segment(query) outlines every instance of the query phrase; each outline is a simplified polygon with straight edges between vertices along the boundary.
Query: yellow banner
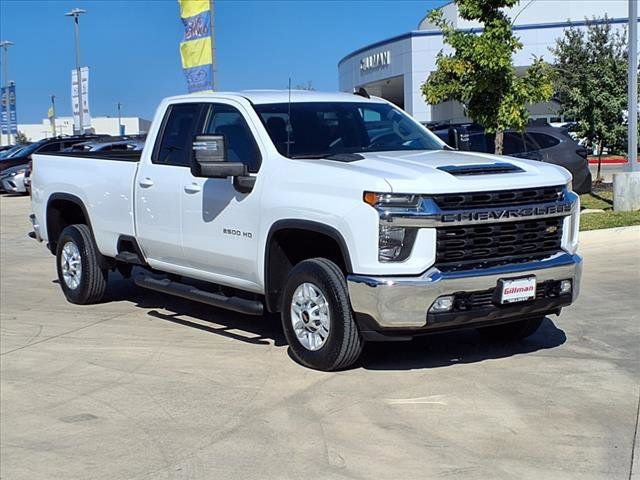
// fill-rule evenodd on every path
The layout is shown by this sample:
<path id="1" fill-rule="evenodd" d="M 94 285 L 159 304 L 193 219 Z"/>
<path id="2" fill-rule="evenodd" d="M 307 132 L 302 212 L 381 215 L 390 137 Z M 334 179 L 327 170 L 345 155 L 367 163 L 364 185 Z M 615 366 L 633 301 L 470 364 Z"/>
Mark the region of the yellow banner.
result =
<path id="1" fill-rule="evenodd" d="M 211 37 L 203 37 L 205 38 L 180 43 L 180 49 L 183 69 L 190 68 L 212 63 L 213 59 Z"/>
<path id="2" fill-rule="evenodd" d="M 180 12 L 181 18 L 186 18 L 194 16 L 199 14 L 205 11 L 210 10 L 210 0 L 178 0 L 180 8 Z"/>

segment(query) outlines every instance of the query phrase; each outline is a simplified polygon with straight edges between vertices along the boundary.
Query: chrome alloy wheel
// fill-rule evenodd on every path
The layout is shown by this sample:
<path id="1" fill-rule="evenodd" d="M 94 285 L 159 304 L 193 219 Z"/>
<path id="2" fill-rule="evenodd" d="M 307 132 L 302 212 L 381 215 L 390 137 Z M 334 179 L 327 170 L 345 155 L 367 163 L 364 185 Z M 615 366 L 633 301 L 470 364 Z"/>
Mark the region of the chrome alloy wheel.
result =
<path id="1" fill-rule="evenodd" d="M 73 242 L 68 242 L 63 246 L 61 258 L 61 268 L 64 281 L 68 288 L 74 290 L 79 286 L 81 278 L 82 270 L 81 256 L 77 245 Z"/>
<path id="2" fill-rule="evenodd" d="M 327 300 L 319 288 L 312 283 L 305 282 L 298 286 L 294 292 L 291 304 L 291 321 L 298 340 L 305 348 L 311 351 L 319 350 L 325 343 L 330 331 L 330 320 L 329 305 Z"/>

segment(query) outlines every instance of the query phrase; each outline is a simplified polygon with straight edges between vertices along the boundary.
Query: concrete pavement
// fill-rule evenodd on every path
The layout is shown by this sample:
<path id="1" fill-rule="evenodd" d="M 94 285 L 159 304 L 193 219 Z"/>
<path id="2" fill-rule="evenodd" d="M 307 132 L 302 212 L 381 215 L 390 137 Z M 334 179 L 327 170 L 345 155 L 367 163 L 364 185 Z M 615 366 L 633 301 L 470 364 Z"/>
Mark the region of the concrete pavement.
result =
<path id="1" fill-rule="evenodd" d="M 629 479 L 638 410 L 640 358 L 639 228 L 583 234 L 584 274 L 581 300 L 558 317 L 550 317 L 535 335 L 517 345 L 489 346 L 474 331 L 428 337 L 411 343 L 371 344 L 357 368 L 337 373 L 316 372 L 297 365 L 289 357 L 276 319 L 247 317 L 142 290 L 113 274 L 110 280 L 108 303 L 87 307 L 67 304 L 56 282 L 54 259 L 41 245 L 28 238 L 28 198 L 1 197 L 0 245 L 1 253 L 0 284 L 0 476 L 4 479 L 295 479 L 299 478 L 408 479 L 449 478 L 480 479 Z"/>

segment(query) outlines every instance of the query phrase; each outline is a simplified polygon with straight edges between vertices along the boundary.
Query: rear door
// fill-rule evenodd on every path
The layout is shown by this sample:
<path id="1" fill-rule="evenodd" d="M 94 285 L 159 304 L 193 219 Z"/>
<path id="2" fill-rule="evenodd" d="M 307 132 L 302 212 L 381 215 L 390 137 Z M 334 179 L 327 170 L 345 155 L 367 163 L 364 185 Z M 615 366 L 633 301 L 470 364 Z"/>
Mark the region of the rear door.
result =
<path id="1" fill-rule="evenodd" d="M 171 105 L 167 110 L 157 137 L 150 162 L 141 162 L 139 168 L 135 183 L 136 219 L 138 241 L 147 259 L 153 262 L 161 262 L 165 264 L 183 266 L 187 264 L 183 254 L 181 232 L 181 212 L 183 195 L 182 180 L 185 173 L 190 167 L 193 136 L 197 129 L 201 128 L 203 105 L 199 103 L 180 103 Z"/>

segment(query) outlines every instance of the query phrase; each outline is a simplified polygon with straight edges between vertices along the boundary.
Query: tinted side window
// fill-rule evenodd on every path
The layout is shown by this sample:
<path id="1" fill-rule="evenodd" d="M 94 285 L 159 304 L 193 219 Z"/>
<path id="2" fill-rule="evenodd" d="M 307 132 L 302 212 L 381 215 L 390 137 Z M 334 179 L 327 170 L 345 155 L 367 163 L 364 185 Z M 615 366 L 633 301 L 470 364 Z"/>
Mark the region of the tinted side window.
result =
<path id="1" fill-rule="evenodd" d="M 221 104 L 212 104 L 210 113 L 204 133 L 209 134 L 213 134 L 224 135 L 226 144 L 228 161 L 233 162 L 238 162 L 247 165 L 248 171 L 254 173 L 258 171 L 260 164 L 261 157 L 253 135 L 242 114 L 235 108 L 229 105 Z"/>
<path id="2" fill-rule="evenodd" d="M 524 140 L 523 135 L 509 132 L 505 132 L 504 137 L 503 154 L 508 155 L 522 153 L 527 151 Z"/>
<path id="3" fill-rule="evenodd" d="M 538 144 L 540 149 L 549 148 L 559 144 L 560 141 L 552 136 L 537 132 L 529 132 L 528 134 L 534 141 L 534 142 Z"/>
<path id="4" fill-rule="evenodd" d="M 164 121 L 159 145 L 156 145 L 153 158 L 153 163 L 183 166 L 189 166 L 191 162 L 191 147 L 197 124 L 201 110 L 201 104 L 176 104 L 171 106 L 165 117 Z"/>
<path id="5" fill-rule="evenodd" d="M 56 152 L 60 151 L 60 149 L 61 143 L 57 142 L 53 142 L 42 147 L 38 150 L 39 154 L 41 152 Z"/>

